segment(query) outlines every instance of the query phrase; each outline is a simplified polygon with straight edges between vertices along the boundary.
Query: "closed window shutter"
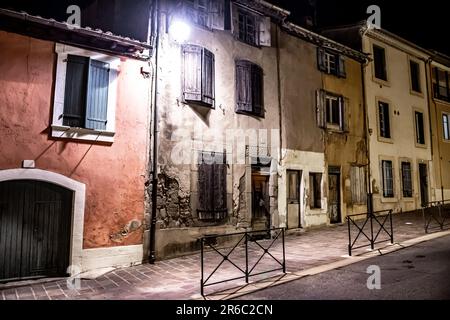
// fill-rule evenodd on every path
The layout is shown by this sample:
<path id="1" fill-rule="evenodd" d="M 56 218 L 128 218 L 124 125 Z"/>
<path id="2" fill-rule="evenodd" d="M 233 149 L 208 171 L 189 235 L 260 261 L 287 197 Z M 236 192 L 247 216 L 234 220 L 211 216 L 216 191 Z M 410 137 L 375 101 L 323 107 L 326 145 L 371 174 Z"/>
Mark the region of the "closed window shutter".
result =
<path id="1" fill-rule="evenodd" d="M 202 61 L 203 51 L 201 47 L 192 45 L 183 46 L 183 97 L 185 101 L 191 101 L 198 102 L 202 101 Z"/>
<path id="2" fill-rule="evenodd" d="M 94 60 L 90 60 L 89 69 L 89 76 L 87 92 L 87 97 L 86 120 L 85 126 L 87 129 L 102 130 L 106 130 L 107 120 L 108 94 L 110 67 L 108 63 L 106 63 Z"/>
<path id="3" fill-rule="evenodd" d="M 69 55 L 67 59 L 66 77 L 64 101 L 63 125 L 71 127 L 84 127 L 86 103 L 86 85 L 88 77 L 88 72 L 89 58 L 77 56 Z"/>
<path id="4" fill-rule="evenodd" d="M 338 62 L 337 73 L 338 71 L 338 76 L 342 78 L 346 78 L 346 73 L 345 60 L 344 56 L 338 55 L 336 61 Z"/>
<path id="5" fill-rule="evenodd" d="M 232 2 L 230 3 L 231 9 L 231 29 L 232 33 L 235 37 L 239 37 L 239 11 L 237 6 Z"/>
<path id="6" fill-rule="evenodd" d="M 198 216 L 200 220 L 211 219 L 211 215 L 212 211 L 211 205 L 213 197 L 211 190 L 213 190 L 213 165 L 206 163 L 202 158 L 198 170 L 198 176 L 199 176 L 198 180 L 199 186 L 198 191 L 199 201 L 198 212 Z"/>
<path id="7" fill-rule="evenodd" d="M 339 99 L 339 103 L 341 107 L 341 120 L 340 122 L 341 130 L 348 133 L 349 132 L 350 112 L 349 114 L 350 106 L 350 101 L 349 99 L 344 97 L 340 97 Z"/>
<path id="8" fill-rule="evenodd" d="M 326 128 L 325 106 L 326 94 L 326 92 L 322 90 L 317 90 L 316 93 L 316 114 L 317 124 L 319 128 Z"/>
<path id="9" fill-rule="evenodd" d="M 248 62 L 244 61 L 238 61 L 236 64 L 236 89 L 237 103 L 236 112 L 252 113 L 252 94 L 251 77 L 252 73 L 251 70 L 251 66 Z"/>
<path id="10" fill-rule="evenodd" d="M 252 65 L 251 69 L 252 73 L 252 77 L 251 81 L 252 87 L 252 110 L 253 114 L 263 117 L 264 116 L 263 97 L 263 71 L 260 67 L 256 65 Z"/>
<path id="11" fill-rule="evenodd" d="M 222 161 L 217 161 L 220 163 L 215 163 L 213 167 L 214 167 L 213 172 L 214 177 L 213 178 L 214 183 L 213 190 L 214 190 L 213 205 L 216 220 L 221 220 L 225 218 L 227 213 L 227 192 L 226 188 L 227 184 L 226 182 L 227 178 L 227 171 L 226 164 Z"/>
<path id="12" fill-rule="evenodd" d="M 225 3 L 225 0 L 210 0 L 210 9 L 211 23 L 211 27 L 214 29 L 221 30 L 225 30 L 225 11 L 224 7 Z"/>
<path id="13" fill-rule="evenodd" d="M 214 55 L 209 51 L 203 48 L 202 78 L 202 102 L 212 106 L 214 105 L 215 95 L 215 86 L 214 79 L 215 69 L 214 71 L 215 66 L 215 62 Z"/>
<path id="14" fill-rule="evenodd" d="M 325 61 L 325 50 L 321 48 L 318 48 L 317 51 L 317 57 L 318 65 L 318 69 L 323 72 L 327 72 L 327 67 Z"/>

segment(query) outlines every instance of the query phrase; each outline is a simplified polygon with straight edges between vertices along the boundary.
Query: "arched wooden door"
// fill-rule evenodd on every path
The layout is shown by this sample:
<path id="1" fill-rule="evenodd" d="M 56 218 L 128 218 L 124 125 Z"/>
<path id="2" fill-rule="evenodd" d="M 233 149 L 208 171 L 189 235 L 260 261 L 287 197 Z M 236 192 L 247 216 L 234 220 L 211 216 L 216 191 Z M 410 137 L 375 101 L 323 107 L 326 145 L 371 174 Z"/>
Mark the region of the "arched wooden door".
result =
<path id="1" fill-rule="evenodd" d="M 0 182 L 0 281 L 7 281 L 42 277 L 65 276 L 69 264 L 73 192 L 62 187 L 49 183 L 31 180 L 15 180 L 13 181 Z"/>

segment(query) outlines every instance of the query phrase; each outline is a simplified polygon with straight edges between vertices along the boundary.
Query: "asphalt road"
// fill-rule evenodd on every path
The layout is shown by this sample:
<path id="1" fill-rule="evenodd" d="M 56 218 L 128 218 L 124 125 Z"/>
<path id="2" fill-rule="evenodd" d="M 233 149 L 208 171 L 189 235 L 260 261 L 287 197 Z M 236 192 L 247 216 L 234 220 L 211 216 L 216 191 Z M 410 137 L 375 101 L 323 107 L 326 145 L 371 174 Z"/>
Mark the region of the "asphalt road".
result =
<path id="1" fill-rule="evenodd" d="M 306 277 L 296 281 L 270 288 L 239 298 L 241 300 L 360 300 L 450 300 L 450 237 L 444 237 L 386 255 L 377 257 L 355 264 L 314 276 Z M 367 274 L 368 266 L 379 266 L 380 270 L 381 289 L 369 290 L 367 286 L 368 278 L 373 274 Z M 373 284 L 377 282 L 369 281 Z"/>

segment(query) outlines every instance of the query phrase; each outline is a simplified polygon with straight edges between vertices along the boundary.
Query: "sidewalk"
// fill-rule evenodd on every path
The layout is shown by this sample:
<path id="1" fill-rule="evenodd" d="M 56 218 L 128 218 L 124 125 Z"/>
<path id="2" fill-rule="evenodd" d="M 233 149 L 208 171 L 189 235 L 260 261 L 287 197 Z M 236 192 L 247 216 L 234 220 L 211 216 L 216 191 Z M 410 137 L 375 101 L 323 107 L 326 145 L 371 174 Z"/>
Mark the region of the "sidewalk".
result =
<path id="1" fill-rule="evenodd" d="M 130 268 L 118 269 L 93 280 L 81 280 L 81 290 L 71 290 L 67 287 L 65 279 L 52 282 L 12 288 L 0 288 L 0 300 L 25 300 L 94 299 L 198 299 L 200 291 L 200 254 L 158 262 L 154 265 L 142 265 Z M 348 233 L 346 225 L 331 227 L 324 227 L 313 229 L 303 233 L 287 236 L 285 240 L 287 273 L 295 273 L 334 262 L 348 260 Z M 402 213 L 393 217 L 394 225 L 394 239 L 396 243 L 424 236 L 423 220 L 420 213 Z M 230 278 L 240 275 L 238 270 L 229 263 L 225 262 L 215 277 L 211 278 L 211 282 L 220 281 L 222 276 Z M 209 274 L 220 262 L 222 258 L 216 253 L 208 251 L 205 255 L 205 274 Z M 281 267 L 278 263 L 266 254 L 254 271 L 256 273 Z M 212 293 L 229 288 L 245 285 L 245 280 L 241 280 L 204 289 L 206 294 Z M 229 258 L 240 267 L 245 266 L 245 257 L 243 250 L 237 249 Z M 254 244 L 249 250 L 251 258 L 249 263 L 250 269 L 264 252 Z M 281 260 L 282 256 L 282 243 L 280 239 L 275 242 L 270 252 L 276 259 Z M 251 282 L 276 275 L 277 273 L 251 278 Z M 366 248 L 353 251 L 355 256 L 368 252 Z M 262 245 L 267 248 L 272 241 L 263 241 Z M 386 245 L 390 242 L 384 237 Z M 222 251 L 225 255 L 227 250 Z"/>

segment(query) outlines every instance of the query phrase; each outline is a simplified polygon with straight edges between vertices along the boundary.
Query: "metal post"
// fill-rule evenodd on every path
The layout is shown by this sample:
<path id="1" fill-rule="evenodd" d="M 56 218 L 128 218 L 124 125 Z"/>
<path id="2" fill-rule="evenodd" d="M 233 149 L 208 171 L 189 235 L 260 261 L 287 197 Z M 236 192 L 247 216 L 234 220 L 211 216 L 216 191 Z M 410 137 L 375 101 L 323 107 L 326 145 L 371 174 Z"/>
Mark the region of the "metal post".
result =
<path id="1" fill-rule="evenodd" d="M 249 272 L 248 255 L 248 234 L 246 231 L 245 236 L 245 249 L 246 265 L 246 269 L 245 276 L 246 282 L 248 285 L 249 281 Z"/>
<path id="2" fill-rule="evenodd" d="M 374 250 L 375 248 L 374 240 L 373 225 L 373 214 L 371 213 L 369 213 L 370 224 L 371 234 L 371 249 Z"/>
<path id="3" fill-rule="evenodd" d="M 352 218 L 348 217 L 347 216 L 348 230 L 348 235 L 349 239 L 348 250 L 349 256 L 352 256 L 352 249 L 351 236 L 351 232 L 350 227 L 351 229 L 350 220 Z"/>
<path id="4" fill-rule="evenodd" d="M 282 247 L 283 251 L 283 273 L 286 273 L 286 264 L 285 247 L 285 230 L 283 227 L 282 232 L 282 243 L 283 249 Z"/>
<path id="5" fill-rule="evenodd" d="M 205 239 L 201 238 L 201 294 L 203 298 L 204 296 L 204 240 Z"/>
<path id="6" fill-rule="evenodd" d="M 394 235 L 393 222 L 392 215 L 393 211 L 391 209 L 389 212 L 390 218 L 391 234 L 391 244 L 394 244 Z"/>
<path id="7" fill-rule="evenodd" d="M 441 210 L 442 206 L 442 203 L 439 203 L 439 208 L 438 206 L 439 212 L 439 222 L 441 229 L 442 232 L 444 228 L 444 222 L 442 218 L 442 214 Z"/>

